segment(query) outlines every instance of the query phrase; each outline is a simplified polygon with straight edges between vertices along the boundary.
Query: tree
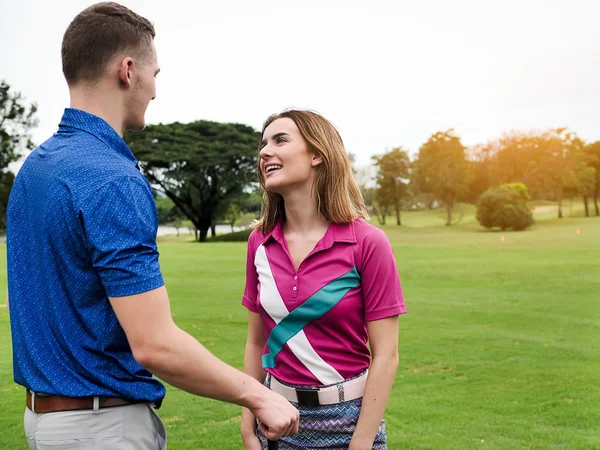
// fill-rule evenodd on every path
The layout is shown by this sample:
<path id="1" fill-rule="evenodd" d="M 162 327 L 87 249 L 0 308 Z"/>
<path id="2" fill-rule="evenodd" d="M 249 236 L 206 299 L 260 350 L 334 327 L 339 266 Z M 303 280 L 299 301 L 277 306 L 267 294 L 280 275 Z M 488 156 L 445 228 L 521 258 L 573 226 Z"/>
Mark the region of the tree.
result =
<path id="1" fill-rule="evenodd" d="M 377 191 L 377 197 L 380 203 L 385 206 L 394 208 L 396 215 L 397 225 L 401 225 L 401 218 L 400 213 L 402 202 L 408 195 L 408 183 L 410 175 L 410 160 L 407 152 L 400 147 L 398 147 L 380 156 L 373 156 L 372 159 L 378 170 L 376 175 Z"/>
<path id="2" fill-rule="evenodd" d="M 462 144 L 459 137 L 455 135 L 453 129 L 443 132 L 438 132 L 431 136 L 427 142 L 421 146 L 414 168 L 413 178 L 417 190 L 422 193 L 431 193 L 444 203 L 446 210 L 446 226 L 452 225 L 452 214 L 455 203 L 466 196 L 470 183 L 471 176 L 469 163 L 466 157 L 466 149 Z"/>
<path id="3" fill-rule="evenodd" d="M 584 142 L 573 133 L 564 128 L 547 131 L 542 135 L 543 143 L 541 148 L 543 156 L 534 168 L 533 174 L 539 184 L 547 191 L 552 193 L 558 204 L 558 218 L 563 218 L 563 200 L 569 191 L 580 192 L 585 189 L 585 185 L 591 185 L 591 181 L 593 168 L 587 165 L 587 156 L 584 152 Z"/>
<path id="4" fill-rule="evenodd" d="M 355 178 L 361 190 L 366 207 L 370 214 L 374 214 L 377 215 L 376 207 L 375 178 L 377 169 L 372 163 L 367 165 L 358 167 L 353 170 Z"/>
<path id="5" fill-rule="evenodd" d="M 27 105 L 19 92 L 11 92 L 10 87 L 6 82 L 2 81 L 0 84 L 0 169 L 5 170 L 11 162 L 17 161 L 24 151 L 34 149 L 34 144 L 31 139 L 31 130 L 38 125 L 38 119 L 36 118 L 37 106 L 35 103 Z"/>
<path id="6" fill-rule="evenodd" d="M 179 237 L 180 233 L 179 234 L 179 229 L 183 227 L 183 222 L 186 216 L 182 212 L 180 208 L 174 204 L 169 211 L 167 218 L 168 224 L 176 229 L 177 236 Z"/>
<path id="7" fill-rule="evenodd" d="M 178 216 L 176 216 L 172 218 L 172 219 L 169 223 L 172 227 L 176 229 L 176 234 L 178 238 L 180 235 L 179 229 L 183 227 L 182 219 Z"/>
<path id="8" fill-rule="evenodd" d="M 37 126 L 38 121 L 36 117 L 37 107 L 35 103 L 28 105 L 19 92 L 14 92 L 6 82 L 0 81 L 0 228 L 5 228 L 5 214 L 8 198 L 15 177 L 7 171 L 9 164 L 18 160 L 26 151 L 34 149 L 34 144 L 31 139 L 31 130 Z"/>
<path id="9" fill-rule="evenodd" d="M 472 165 L 473 180 L 469 189 L 468 201 L 476 201 L 488 188 L 510 182 L 520 182 L 525 184 L 528 188 L 530 195 L 535 198 L 543 198 L 547 193 L 543 184 L 536 175 L 536 170 L 542 162 L 544 155 L 545 138 L 543 133 L 535 132 L 521 132 L 514 131 L 504 134 L 498 139 L 473 147 L 470 151 L 469 159 Z"/>
<path id="10" fill-rule="evenodd" d="M 372 188 L 369 193 L 372 198 L 371 199 L 374 211 L 378 219 L 380 225 L 386 225 L 386 219 L 390 212 L 390 208 L 392 207 L 392 200 L 389 196 L 384 193 L 380 193 L 377 188 Z"/>
<path id="11" fill-rule="evenodd" d="M 470 171 L 472 175 L 471 182 L 469 185 L 466 200 L 470 203 L 476 203 L 477 201 L 484 192 L 491 187 L 491 179 L 492 163 L 490 155 L 490 146 L 476 145 L 468 150 L 468 159 L 471 167 Z"/>
<path id="12" fill-rule="evenodd" d="M 246 187 L 243 192 L 228 198 L 220 205 L 217 215 L 217 219 L 219 223 L 226 222 L 231 228 L 232 233 L 235 229 L 235 224 L 239 222 L 243 214 L 250 214 L 255 219 L 259 217 L 261 211 L 262 197 L 259 186 L 252 185 L 250 188 Z"/>
<path id="13" fill-rule="evenodd" d="M 571 198 L 571 206 L 572 204 L 572 198 L 580 196 L 583 198 L 585 216 L 589 218 L 589 201 L 590 193 L 593 197 L 593 191 L 595 182 L 596 172 L 595 168 L 587 165 L 588 159 L 588 155 L 584 153 L 582 156 L 585 162 L 579 166 L 579 168 L 575 170 L 574 175 L 567 183 L 565 186 L 564 193 L 565 197 Z"/>
<path id="14" fill-rule="evenodd" d="M 254 222 L 258 219 L 254 213 L 245 213 L 240 216 L 239 221 L 239 225 L 242 227 L 246 228 L 251 226 L 253 222 Z"/>
<path id="15" fill-rule="evenodd" d="M 235 223 L 240 219 L 241 213 L 241 209 L 238 202 L 231 202 L 225 213 L 223 217 L 230 226 L 231 228 L 231 232 L 234 232 Z"/>
<path id="16" fill-rule="evenodd" d="M 198 231 L 194 224 L 190 222 L 192 221 L 188 221 L 187 228 L 190 235 L 194 235 L 196 239 L 197 241 L 198 239 Z"/>
<path id="17" fill-rule="evenodd" d="M 527 187 L 521 183 L 510 183 L 494 188 L 488 189 L 480 198 L 477 205 L 477 219 L 481 225 L 487 228 L 499 228 L 503 231 L 508 229 L 512 229 L 516 231 L 527 229 L 534 223 L 533 218 L 532 209 L 529 203 L 530 198 Z"/>
<path id="18" fill-rule="evenodd" d="M 505 134 L 498 140 L 488 144 L 485 150 L 491 157 L 490 186 L 496 186 L 510 182 L 520 182 L 528 186 L 530 191 L 535 191 L 536 195 L 543 196 L 543 186 L 536 183 L 535 170 L 541 163 L 543 158 L 545 142 L 544 135 L 536 132 L 513 132 Z"/>
<path id="19" fill-rule="evenodd" d="M 262 195 L 257 185 L 257 189 L 253 189 L 249 192 L 242 193 L 238 200 L 240 209 L 242 213 L 254 213 L 257 217 L 260 215 L 262 203 Z"/>
<path id="20" fill-rule="evenodd" d="M 591 191 L 591 197 L 593 198 L 595 209 L 595 215 L 600 217 L 600 212 L 598 204 L 598 199 L 600 196 L 600 141 L 597 141 L 586 146 L 584 150 L 588 158 L 588 166 L 592 167 L 595 171 L 593 181 L 593 185 Z M 586 215 L 588 211 L 588 202 L 587 195 L 584 196 Z"/>
<path id="21" fill-rule="evenodd" d="M 0 171 L 0 229 L 5 231 L 6 227 L 6 209 L 11 188 L 14 180 L 14 174 L 8 171 Z"/>
<path id="22" fill-rule="evenodd" d="M 475 148 L 471 156 L 475 178 L 470 189 L 470 200 L 485 186 L 495 186 L 511 181 L 521 182 L 527 185 L 532 198 L 550 198 L 559 202 L 558 216 L 562 217 L 562 202 L 566 197 L 579 195 L 583 196 L 587 216 L 588 206 L 588 196 L 594 196 L 594 166 L 591 162 L 594 158 L 583 150 L 583 142 L 565 128 L 540 132 L 513 132 L 504 134 L 501 138 Z"/>
<path id="23" fill-rule="evenodd" d="M 176 229 L 177 236 L 180 237 L 179 229 L 183 227 L 182 221 L 186 218 L 181 211 L 174 203 L 171 199 L 161 194 L 155 196 L 155 198 L 158 216 L 158 223 L 161 225 L 169 225 Z"/>
<path id="24" fill-rule="evenodd" d="M 255 182 L 255 170 L 257 159 L 257 146 L 261 135 L 250 127 L 242 124 L 219 123 L 202 120 L 186 124 L 179 123 L 151 125 L 141 132 L 126 134 L 125 139 L 140 162 L 141 167 L 148 180 L 174 202 L 177 207 L 188 217 L 199 231 L 198 240 L 202 242 L 206 240 L 209 228 L 214 227 L 215 221 L 222 206 L 228 199 L 241 193 L 248 184 Z"/>
<path id="25" fill-rule="evenodd" d="M 158 221 L 159 225 L 165 225 L 171 220 L 172 210 L 176 207 L 173 201 L 169 198 L 165 196 L 161 195 L 157 195 L 155 198 L 158 216 Z"/>

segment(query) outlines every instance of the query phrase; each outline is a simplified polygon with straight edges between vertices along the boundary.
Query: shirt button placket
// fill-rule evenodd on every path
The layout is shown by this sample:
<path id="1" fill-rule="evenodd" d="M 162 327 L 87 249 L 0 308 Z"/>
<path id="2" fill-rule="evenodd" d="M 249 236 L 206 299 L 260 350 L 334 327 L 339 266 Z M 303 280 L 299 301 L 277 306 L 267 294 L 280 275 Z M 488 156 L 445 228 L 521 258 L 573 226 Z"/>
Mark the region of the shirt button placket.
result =
<path id="1" fill-rule="evenodd" d="M 296 300 L 297 296 L 297 288 L 298 282 L 297 284 L 298 277 L 296 274 L 294 277 L 294 284 L 292 289 L 293 291 L 293 299 Z"/>

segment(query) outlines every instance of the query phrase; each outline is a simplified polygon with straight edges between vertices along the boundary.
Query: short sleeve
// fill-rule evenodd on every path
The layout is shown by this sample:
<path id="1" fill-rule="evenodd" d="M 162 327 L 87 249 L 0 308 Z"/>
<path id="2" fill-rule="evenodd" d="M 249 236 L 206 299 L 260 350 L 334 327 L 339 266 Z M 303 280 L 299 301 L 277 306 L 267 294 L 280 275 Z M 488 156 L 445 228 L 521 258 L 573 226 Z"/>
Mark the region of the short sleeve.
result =
<path id="1" fill-rule="evenodd" d="M 159 263 L 159 255 L 156 243 L 156 237 L 158 225 L 157 211 L 151 189 L 146 180 L 134 177 L 123 177 L 105 184 L 84 200 L 80 208 L 84 227 L 93 265 L 99 275 L 108 297 L 117 297 L 134 295 L 158 288 L 164 284 Z"/>
<path id="2" fill-rule="evenodd" d="M 246 268 L 246 281 L 245 288 L 242 300 L 242 305 L 252 312 L 258 312 L 258 276 L 254 262 L 257 248 L 256 243 L 258 239 L 258 231 L 254 230 L 250 235 L 248 241 Z"/>
<path id="3" fill-rule="evenodd" d="M 406 309 L 395 259 L 389 240 L 383 231 L 374 226 L 364 238 L 361 244 L 359 267 L 365 310 L 366 321 L 373 321 L 406 313 Z"/>

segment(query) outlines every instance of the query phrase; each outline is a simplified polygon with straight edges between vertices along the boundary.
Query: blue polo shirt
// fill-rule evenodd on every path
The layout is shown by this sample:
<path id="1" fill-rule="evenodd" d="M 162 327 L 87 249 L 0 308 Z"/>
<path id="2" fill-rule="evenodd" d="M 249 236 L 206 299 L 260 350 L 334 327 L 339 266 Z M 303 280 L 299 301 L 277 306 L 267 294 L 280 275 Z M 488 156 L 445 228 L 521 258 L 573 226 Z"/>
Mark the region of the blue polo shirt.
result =
<path id="1" fill-rule="evenodd" d="M 57 133 L 30 154 L 18 174 L 10 195 L 7 212 L 7 243 L 9 308 L 12 333 L 14 377 L 15 382 L 39 393 L 76 397 L 89 396 L 115 396 L 132 400 L 156 402 L 165 396 L 165 387 L 136 361 L 123 331 L 107 297 L 121 297 L 149 291 L 163 285 L 156 242 L 158 224 L 156 207 L 149 184 L 139 170 L 136 159 L 122 138 L 101 118 L 76 109 L 66 109 Z"/>

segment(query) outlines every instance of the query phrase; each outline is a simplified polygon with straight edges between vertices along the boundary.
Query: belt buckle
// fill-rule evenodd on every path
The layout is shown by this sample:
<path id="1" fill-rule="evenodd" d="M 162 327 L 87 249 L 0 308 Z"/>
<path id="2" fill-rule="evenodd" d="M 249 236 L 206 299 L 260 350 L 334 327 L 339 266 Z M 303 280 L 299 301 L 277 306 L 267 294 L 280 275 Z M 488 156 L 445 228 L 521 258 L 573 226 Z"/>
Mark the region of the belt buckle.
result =
<path id="1" fill-rule="evenodd" d="M 318 390 L 312 389 L 314 390 L 308 390 L 296 389 L 298 400 L 298 404 L 305 406 L 319 406 L 320 404 L 318 394 Z"/>

